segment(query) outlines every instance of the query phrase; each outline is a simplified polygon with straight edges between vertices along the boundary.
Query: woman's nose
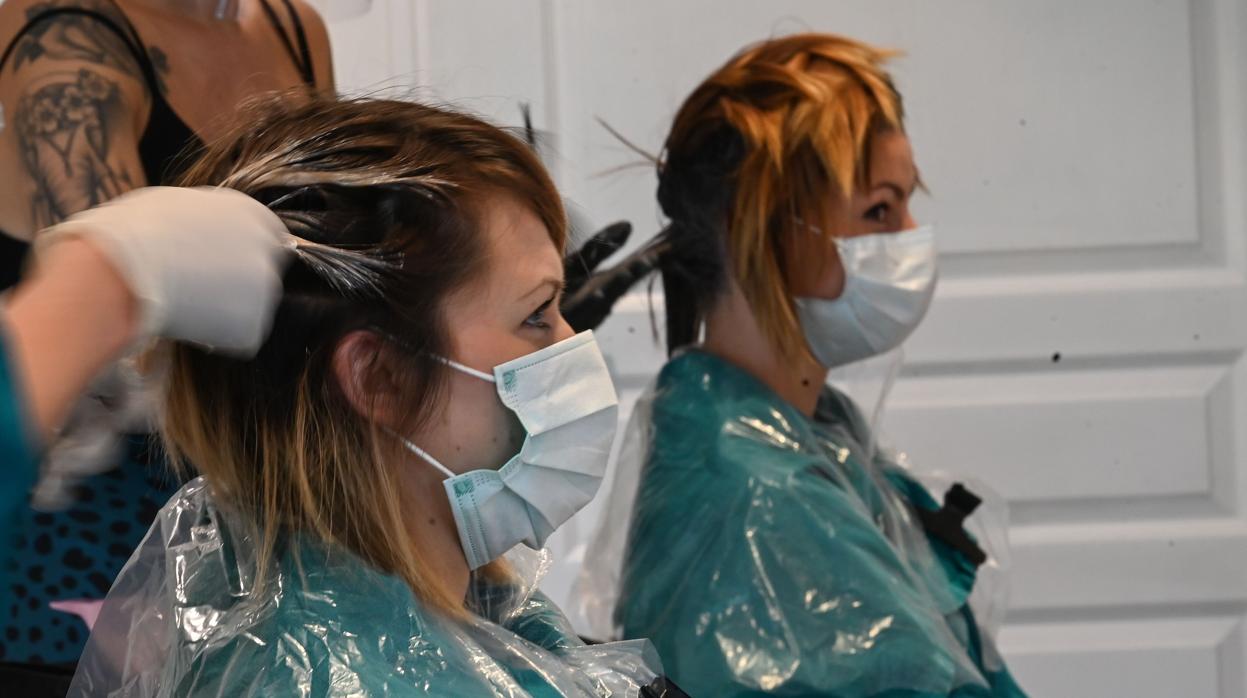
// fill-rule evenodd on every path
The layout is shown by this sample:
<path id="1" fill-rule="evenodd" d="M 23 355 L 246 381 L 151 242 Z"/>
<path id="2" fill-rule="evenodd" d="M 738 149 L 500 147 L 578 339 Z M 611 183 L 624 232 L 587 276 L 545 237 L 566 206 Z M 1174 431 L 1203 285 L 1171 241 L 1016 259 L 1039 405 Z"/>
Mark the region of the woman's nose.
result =
<path id="1" fill-rule="evenodd" d="M 554 343 L 568 338 L 574 336 L 575 332 L 568 322 L 564 318 L 561 313 L 557 313 L 557 320 L 554 325 L 552 334 Z"/>
<path id="2" fill-rule="evenodd" d="M 913 217 L 907 206 L 903 213 L 901 230 L 911 230 L 918 227 L 916 220 Z"/>

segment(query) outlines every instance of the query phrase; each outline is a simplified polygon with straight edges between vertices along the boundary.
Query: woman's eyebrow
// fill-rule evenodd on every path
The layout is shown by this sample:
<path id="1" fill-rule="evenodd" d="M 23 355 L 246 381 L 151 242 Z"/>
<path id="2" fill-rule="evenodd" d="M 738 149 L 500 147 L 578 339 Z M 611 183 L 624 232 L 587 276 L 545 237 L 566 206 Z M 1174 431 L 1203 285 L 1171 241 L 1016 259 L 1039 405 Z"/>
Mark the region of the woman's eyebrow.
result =
<path id="1" fill-rule="evenodd" d="M 915 191 L 923 186 L 920 177 L 916 176 L 912 185 L 908 191 L 898 183 L 888 180 L 877 182 L 873 185 L 875 189 L 884 188 L 891 190 L 899 200 L 905 200 L 912 196 Z"/>
<path id="2" fill-rule="evenodd" d="M 558 277 L 551 276 L 543 279 L 531 290 L 523 295 L 521 299 L 529 298 L 545 288 L 551 288 L 556 291 L 561 291 L 564 287 L 564 280 Z"/>

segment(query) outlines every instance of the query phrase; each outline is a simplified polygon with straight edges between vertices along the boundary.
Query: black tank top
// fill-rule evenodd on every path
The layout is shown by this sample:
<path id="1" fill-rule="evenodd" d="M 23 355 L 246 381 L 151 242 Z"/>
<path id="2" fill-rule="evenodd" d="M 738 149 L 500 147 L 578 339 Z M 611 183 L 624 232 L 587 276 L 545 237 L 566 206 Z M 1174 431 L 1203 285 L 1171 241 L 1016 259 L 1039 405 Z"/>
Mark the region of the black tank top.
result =
<path id="1" fill-rule="evenodd" d="M 118 7 L 119 21 L 98 11 L 73 7 L 60 7 L 46 10 L 30 18 L 12 39 L 0 57 L 0 75 L 21 38 L 37 25 L 64 15 L 83 16 L 97 22 L 121 38 L 140 67 L 146 88 L 151 96 L 151 108 L 149 118 L 138 142 L 138 152 L 147 185 L 167 185 L 176 182 L 203 149 L 204 143 L 186 124 L 170 106 L 159 86 L 155 67 L 135 30 Z M 281 0 L 293 28 L 293 40 L 285 30 L 276 12 L 266 0 L 261 0 L 261 6 L 305 84 L 314 88 L 316 83 L 312 60 L 303 25 L 290 0 Z M 0 230 L 0 291 L 11 288 L 19 279 L 29 244 Z"/>

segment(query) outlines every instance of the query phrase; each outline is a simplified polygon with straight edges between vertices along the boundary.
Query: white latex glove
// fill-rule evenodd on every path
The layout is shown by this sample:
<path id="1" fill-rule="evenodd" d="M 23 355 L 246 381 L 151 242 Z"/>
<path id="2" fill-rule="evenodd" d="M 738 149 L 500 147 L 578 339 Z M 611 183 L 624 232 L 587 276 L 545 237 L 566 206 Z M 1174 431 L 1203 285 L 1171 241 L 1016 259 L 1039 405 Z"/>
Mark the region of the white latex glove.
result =
<path id="1" fill-rule="evenodd" d="M 69 237 L 80 237 L 99 248 L 115 266 L 138 300 L 141 320 L 139 341 L 159 337 L 195 343 L 216 350 L 247 356 L 253 355 L 265 341 L 281 292 L 281 271 L 293 246 L 282 221 L 264 205 L 242 193 L 224 188 L 146 187 L 126 193 L 102 205 L 81 212 L 39 234 L 35 243 L 36 254 Z"/>

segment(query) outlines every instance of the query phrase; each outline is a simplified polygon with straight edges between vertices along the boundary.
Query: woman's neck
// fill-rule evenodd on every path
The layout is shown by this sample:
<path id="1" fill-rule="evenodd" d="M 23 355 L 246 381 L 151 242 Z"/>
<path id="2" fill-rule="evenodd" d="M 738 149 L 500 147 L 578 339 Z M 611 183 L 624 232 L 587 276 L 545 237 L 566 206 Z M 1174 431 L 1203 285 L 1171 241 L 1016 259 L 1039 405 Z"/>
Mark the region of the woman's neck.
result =
<path id="1" fill-rule="evenodd" d="M 421 548 L 421 558 L 439 582 L 457 599 L 466 599 L 471 572 L 464 554 L 441 474 L 411 454 L 405 454 L 410 461 L 403 470 L 404 486 L 408 492 L 414 493 L 420 506 L 414 507 L 405 520 L 410 538 Z"/>
<path id="2" fill-rule="evenodd" d="M 782 398 L 808 416 L 812 416 L 828 372 L 811 357 L 804 356 L 794 361 L 784 356 L 763 332 L 751 307 L 737 284 L 729 280 L 729 289 L 706 315 L 706 330 L 702 349 L 740 368 L 764 383 Z"/>

